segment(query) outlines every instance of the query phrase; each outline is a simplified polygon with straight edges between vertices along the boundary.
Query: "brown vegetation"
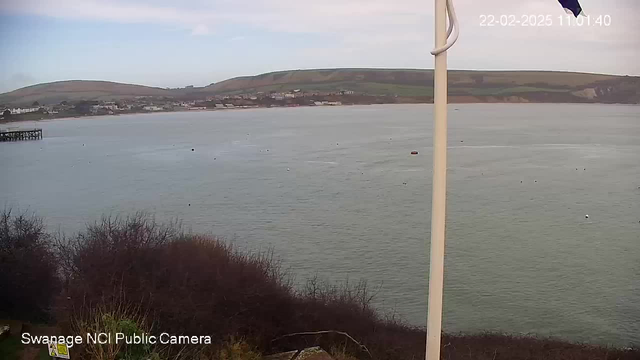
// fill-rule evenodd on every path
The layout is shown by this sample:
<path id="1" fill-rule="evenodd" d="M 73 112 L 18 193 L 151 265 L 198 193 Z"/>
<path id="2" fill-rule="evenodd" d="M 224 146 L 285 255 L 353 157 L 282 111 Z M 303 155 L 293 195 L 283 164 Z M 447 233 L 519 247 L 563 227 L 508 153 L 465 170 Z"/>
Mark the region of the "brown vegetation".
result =
<path id="1" fill-rule="evenodd" d="M 243 253 L 213 237 L 182 233 L 178 224 L 160 225 L 147 216 L 139 214 L 126 218 L 104 218 L 73 238 L 57 240 L 57 250 L 66 284 L 56 314 L 60 325 L 69 335 L 97 331 L 136 333 L 143 332 L 155 334 L 163 332 L 179 335 L 212 335 L 213 344 L 205 346 L 120 347 L 90 346 L 74 347 L 74 359 L 192 359 L 257 360 L 264 354 L 315 345 L 320 345 L 342 359 L 423 359 L 425 335 L 424 330 L 409 326 L 376 311 L 371 305 L 372 295 L 364 282 L 336 287 L 311 278 L 301 290 L 293 289 L 288 275 L 270 253 Z M 640 352 L 572 344 L 555 340 L 488 334 L 475 335 L 443 335 L 442 359 L 549 359 L 615 359 L 626 360 L 637 359 Z M 23 242 L 34 241 L 33 233 L 42 234 L 41 222 L 35 218 L 17 218 L 6 213 L 5 227 L 28 230 L 12 231 L 1 239 L 13 239 L 25 235 Z M 58 269 L 46 267 L 48 279 L 55 278 Z M 40 303 L 30 305 L 44 311 L 50 308 L 49 304 Z M 30 257 L 39 265 L 42 257 Z M 24 226 L 24 219 L 32 223 Z"/>
<path id="2" fill-rule="evenodd" d="M 25 213 L 15 214 L 10 210 L 5 209 L 0 215 L 0 318 L 7 317 L 17 317 L 25 319 L 41 321 L 47 320 L 51 302 L 58 291 L 59 285 L 55 255 L 51 247 L 51 236 L 46 232 L 42 220 L 34 215 Z"/>
<path id="3" fill-rule="evenodd" d="M 174 226 L 160 226 L 141 214 L 125 219 L 104 219 L 69 241 L 60 243 L 65 273 L 69 282 L 67 294 L 74 309 L 123 301 L 128 305 L 141 307 L 154 321 L 154 327 L 170 333 L 195 335 L 208 334 L 221 341 L 228 335 L 238 335 L 257 340 L 261 343 L 280 333 L 291 316 L 292 305 L 291 288 L 282 275 L 278 266 L 267 254 L 243 254 L 217 239 L 183 234 Z"/>

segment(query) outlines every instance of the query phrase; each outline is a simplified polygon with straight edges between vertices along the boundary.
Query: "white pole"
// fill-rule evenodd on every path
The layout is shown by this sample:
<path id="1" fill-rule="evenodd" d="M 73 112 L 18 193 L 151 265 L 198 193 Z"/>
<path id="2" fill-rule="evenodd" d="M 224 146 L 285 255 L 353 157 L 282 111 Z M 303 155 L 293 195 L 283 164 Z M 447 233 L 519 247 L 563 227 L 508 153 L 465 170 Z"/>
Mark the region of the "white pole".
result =
<path id="1" fill-rule="evenodd" d="M 445 236 L 447 147 L 447 51 L 435 55 L 434 82 L 434 121 L 433 144 L 433 180 L 430 259 L 427 330 L 426 353 L 426 360 L 439 360 L 441 339 L 443 294 Z M 435 0 L 435 38 L 436 48 L 444 47 L 447 40 L 446 10 L 447 6 L 447 0 Z"/>

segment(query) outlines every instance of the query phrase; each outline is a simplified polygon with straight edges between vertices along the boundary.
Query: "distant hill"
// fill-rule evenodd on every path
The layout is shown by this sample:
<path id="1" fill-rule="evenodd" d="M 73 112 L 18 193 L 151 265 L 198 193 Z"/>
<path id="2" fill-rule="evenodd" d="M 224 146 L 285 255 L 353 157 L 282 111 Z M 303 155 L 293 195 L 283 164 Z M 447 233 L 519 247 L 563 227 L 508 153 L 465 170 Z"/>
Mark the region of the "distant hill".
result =
<path id="1" fill-rule="evenodd" d="M 640 77 L 619 76 L 583 73 L 540 71 L 475 71 L 453 70 L 449 72 L 449 92 L 454 101 L 465 102 L 505 101 L 524 102 L 603 102 L 640 103 Z M 350 90 L 372 94 L 412 97 L 433 97 L 433 70 L 407 69 L 324 69 L 322 70 L 300 70 L 275 72 L 252 76 L 237 77 L 204 87 L 200 91 L 215 94 L 230 94 L 248 92 L 290 91 L 295 89 L 327 91 Z"/>
<path id="2" fill-rule="evenodd" d="M 216 92 L 244 91 L 249 89 L 258 91 L 274 88 L 278 90 L 284 89 L 290 86 L 317 87 L 336 89 L 351 85 L 365 87 L 374 84 L 389 84 L 430 88 L 433 83 L 433 70 L 409 69 L 327 69 L 325 70 L 300 70 L 275 72 L 252 76 L 237 77 L 207 86 L 206 89 Z M 493 86 L 531 85 L 544 83 L 544 85 L 556 87 L 585 85 L 593 82 L 612 79 L 617 76 L 560 72 L 494 71 L 467 71 L 449 70 L 449 84 L 456 86 L 478 87 L 478 85 Z"/>
<path id="3" fill-rule="evenodd" d="M 0 104 L 15 105 L 25 105 L 37 101 L 42 104 L 81 100 L 115 100 L 146 96 L 196 99 L 214 95 L 234 94 L 254 92 L 288 91 L 298 89 L 309 91 L 329 92 L 343 90 L 352 90 L 360 94 L 397 96 L 411 102 L 430 102 L 433 95 L 433 70 L 409 69 L 318 69 L 314 70 L 297 70 L 273 72 L 254 76 L 237 77 L 206 86 L 180 89 L 166 89 L 101 81 L 64 81 L 31 86 L 0 95 Z M 640 77 L 564 72 L 538 71 L 477 71 L 451 70 L 449 74 L 449 91 L 452 102 L 568 102 L 623 103 L 640 104 Z"/>
<path id="4" fill-rule="evenodd" d="M 114 99 L 124 99 L 139 96 L 173 96 L 172 91 L 159 88 L 103 81 L 71 80 L 40 84 L 26 87 L 8 93 L 0 94 L 0 104 L 12 104 L 27 105 L 37 101 L 42 104 L 51 104 L 63 101 L 94 100 L 101 100 L 106 101 Z"/>

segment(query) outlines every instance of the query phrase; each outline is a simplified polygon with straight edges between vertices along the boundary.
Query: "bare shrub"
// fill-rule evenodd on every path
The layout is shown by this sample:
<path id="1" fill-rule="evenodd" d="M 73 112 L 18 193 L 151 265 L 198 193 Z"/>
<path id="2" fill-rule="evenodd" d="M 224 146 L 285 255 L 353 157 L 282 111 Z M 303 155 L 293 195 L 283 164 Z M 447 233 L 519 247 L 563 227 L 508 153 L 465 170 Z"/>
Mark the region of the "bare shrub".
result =
<path id="1" fill-rule="evenodd" d="M 116 217 L 103 217 L 101 221 L 87 226 L 86 232 L 82 232 L 70 239 L 59 239 L 57 245 L 63 271 L 69 282 L 73 285 L 69 289 L 75 297 L 79 295 L 90 296 L 90 300 L 100 299 L 104 296 L 114 295 L 114 288 L 119 289 L 115 294 L 119 297 L 121 292 L 128 292 L 127 285 L 132 290 L 139 289 L 143 285 L 144 277 L 151 270 L 157 254 L 163 250 L 162 246 L 166 244 L 171 240 L 182 236 L 181 230 L 178 224 L 160 225 L 145 213 L 137 213 L 132 216 L 124 218 Z"/>
<path id="2" fill-rule="evenodd" d="M 241 336 L 263 345 L 282 332 L 292 316 L 293 300 L 289 283 L 271 253 L 244 254 L 214 237 L 183 234 L 176 225 L 160 226 L 148 216 L 139 214 L 126 218 L 105 218 L 74 238 L 59 241 L 59 248 L 68 282 L 67 294 L 70 299 L 67 305 L 72 309 L 80 309 L 118 300 L 132 306 L 141 306 L 143 311 L 154 319 L 154 326 L 172 334 L 197 335 L 208 334 L 216 341 L 221 342 L 229 335 Z"/>
<path id="3" fill-rule="evenodd" d="M 42 220 L 34 215 L 25 213 L 14 214 L 11 209 L 4 209 L 0 215 L 0 313 L 4 317 L 17 319 L 42 321 L 48 319 L 53 299 L 58 295 L 60 283 L 57 272 L 56 258 L 51 246 L 51 237 L 46 231 Z"/>

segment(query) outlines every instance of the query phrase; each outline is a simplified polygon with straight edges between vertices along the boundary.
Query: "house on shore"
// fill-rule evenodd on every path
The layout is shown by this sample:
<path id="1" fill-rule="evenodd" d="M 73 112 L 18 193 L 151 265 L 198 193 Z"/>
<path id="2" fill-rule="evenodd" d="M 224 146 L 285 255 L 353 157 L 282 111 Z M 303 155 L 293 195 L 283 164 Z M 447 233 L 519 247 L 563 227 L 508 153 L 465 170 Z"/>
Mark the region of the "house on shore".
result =
<path id="1" fill-rule="evenodd" d="M 10 114 L 14 115 L 29 113 L 36 112 L 41 109 L 39 108 L 41 107 L 32 107 L 24 108 L 18 107 L 17 108 L 13 108 L 7 109 L 12 113 Z"/>

